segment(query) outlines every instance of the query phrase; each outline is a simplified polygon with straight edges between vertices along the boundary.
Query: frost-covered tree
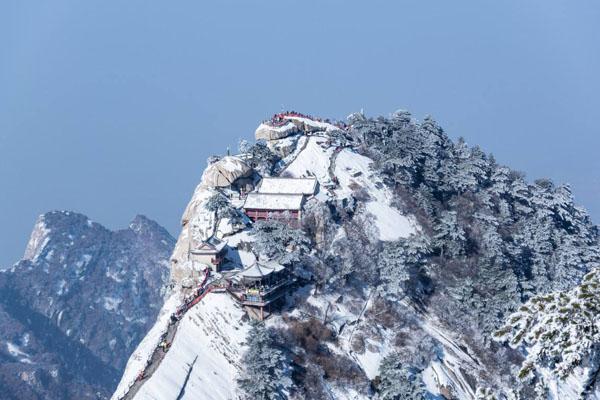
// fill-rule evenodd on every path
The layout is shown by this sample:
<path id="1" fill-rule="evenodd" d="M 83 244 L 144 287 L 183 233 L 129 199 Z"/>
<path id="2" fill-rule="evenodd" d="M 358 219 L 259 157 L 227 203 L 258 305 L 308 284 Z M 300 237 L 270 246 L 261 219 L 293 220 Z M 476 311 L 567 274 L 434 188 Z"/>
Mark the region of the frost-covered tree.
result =
<path id="1" fill-rule="evenodd" d="M 204 205 L 205 209 L 214 214 L 212 232 L 216 232 L 218 226 L 222 218 L 229 212 L 230 206 L 229 202 L 220 192 L 215 192 L 206 202 Z"/>
<path id="2" fill-rule="evenodd" d="M 302 230 L 294 228 L 288 224 L 274 220 L 266 220 L 262 221 L 257 221 L 254 225 L 251 233 L 254 237 L 255 241 L 255 248 L 259 254 L 269 259 L 274 259 L 284 264 L 287 264 L 299 261 L 301 256 L 309 251 L 310 242 Z"/>
<path id="3" fill-rule="evenodd" d="M 449 158 L 444 160 L 440 169 L 440 174 L 441 178 L 439 188 L 444 191 L 450 193 L 462 193 L 468 191 L 477 191 L 482 183 L 487 180 L 489 166 L 484 153 L 478 148 L 469 148 L 461 137 L 456 144 L 450 148 L 449 154 Z"/>
<path id="4" fill-rule="evenodd" d="M 534 296 L 507 319 L 506 324 L 493 335 L 497 341 L 507 341 L 511 347 L 516 348 L 523 346 L 527 349 L 527 356 L 518 375 L 521 379 L 529 378 L 542 369 L 550 370 L 557 378 L 563 379 L 569 376 L 578 365 L 587 364 L 599 356 L 600 342 L 600 267 L 585 275 L 582 283 L 570 290 Z"/>
<path id="5" fill-rule="evenodd" d="M 392 242 L 385 242 L 382 247 L 377 264 L 378 269 L 383 292 L 384 296 L 401 297 L 407 293 L 407 283 L 417 275 L 425 265 L 425 261 L 429 251 L 428 243 L 423 235 L 418 235 Z"/>
<path id="6" fill-rule="evenodd" d="M 452 257 L 460 255 L 464 253 L 464 249 L 466 238 L 464 230 L 458 223 L 456 211 L 448 211 L 442 213 L 441 217 L 437 224 L 434 227 L 435 234 L 433 238 L 434 240 L 434 246 L 438 248 L 442 258 L 449 256 Z"/>
<path id="7" fill-rule="evenodd" d="M 279 159 L 277 155 L 271 151 L 264 140 L 259 140 L 252 145 L 248 145 L 248 142 L 240 143 L 240 150 L 244 149 L 243 153 L 247 154 L 250 165 L 263 175 L 269 175 L 272 171 L 275 164 Z"/>
<path id="8" fill-rule="evenodd" d="M 243 223 L 244 219 L 240 211 L 233 207 L 226 197 L 220 193 L 217 192 L 210 197 L 205 204 L 205 208 L 209 211 L 214 213 L 214 227 L 216 228 L 221 220 L 226 217 L 232 225 L 237 225 Z"/>
<path id="9" fill-rule="evenodd" d="M 247 399 L 258 400 L 276 400 L 288 398 L 286 394 L 290 389 L 292 385 L 290 377 L 290 372 L 289 361 L 281 350 L 277 348 L 276 343 L 273 336 L 261 322 L 254 321 L 248 334 L 247 343 L 247 350 L 242 357 L 242 375 L 238 382 Z"/>
<path id="10" fill-rule="evenodd" d="M 238 149 L 241 154 L 246 154 L 251 152 L 252 146 L 248 141 L 244 139 L 240 139 L 238 143 Z"/>
<path id="11" fill-rule="evenodd" d="M 344 223 L 343 230 L 338 234 L 330 245 L 329 250 L 326 255 L 326 263 L 332 267 L 334 271 L 331 284 L 344 284 L 354 281 L 364 284 L 376 284 L 378 280 L 378 273 L 377 268 L 373 268 L 379 248 L 379 241 L 376 228 L 369 217 L 364 215 L 354 216 Z"/>
<path id="12" fill-rule="evenodd" d="M 407 399 L 416 400 L 424 399 L 427 392 L 421 378 L 421 374 L 415 370 L 407 367 L 402 364 L 401 359 L 398 354 L 392 353 L 384 358 L 380 364 L 379 373 L 380 382 L 378 386 L 378 395 L 380 400 L 403 400 Z"/>
<path id="13" fill-rule="evenodd" d="M 420 155 L 423 162 L 423 179 L 429 185 L 434 188 L 440 188 L 442 185 L 442 167 L 445 161 L 449 157 L 448 152 L 450 147 L 450 143 L 449 139 L 445 134 L 442 129 L 431 116 L 427 116 L 418 128 L 417 132 L 422 138 L 422 146 L 420 150 Z"/>
<path id="14" fill-rule="evenodd" d="M 209 211 L 214 213 L 217 218 L 222 218 L 227 214 L 228 210 L 231 206 L 227 198 L 220 193 L 216 192 L 207 200 L 205 204 L 205 208 Z"/>
<path id="15" fill-rule="evenodd" d="M 374 160 L 372 168 L 395 195 L 394 201 L 403 211 L 416 217 L 424 235 L 431 237 L 431 251 L 425 256 L 426 274 L 421 280 L 407 280 L 406 269 L 400 268 L 381 274 L 382 280 L 398 271 L 398 278 L 385 284 L 398 283 L 401 289 L 414 291 L 415 285 L 424 285 L 421 301 L 448 326 L 462 336 L 477 353 L 488 358 L 488 365 L 498 369 L 489 374 L 504 371 L 513 359 L 497 360 L 496 344 L 490 343 L 491 334 L 501 326 L 506 317 L 518 309 L 519 305 L 536 295 L 570 288 L 579 282 L 592 265 L 600 263 L 599 232 L 584 210 L 575 206 L 568 186 L 554 184 L 545 178 L 529 184 L 522 173 L 500 165 L 477 147 L 468 147 L 464 141 L 452 142 L 433 119 L 425 118 L 420 124 L 406 112 L 400 111 L 387 118 L 369 118 L 363 115 L 352 117 L 349 121 L 349 133 L 358 151 Z M 340 239 L 331 245 L 342 256 L 325 263 L 341 271 L 360 272 L 361 256 L 352 249 L 358 241 Z M 511 349 L 504 349 L 505 354 L 515 354 Z M 490 387 L 496 387 L 497 382 L 490 381 Z"/>

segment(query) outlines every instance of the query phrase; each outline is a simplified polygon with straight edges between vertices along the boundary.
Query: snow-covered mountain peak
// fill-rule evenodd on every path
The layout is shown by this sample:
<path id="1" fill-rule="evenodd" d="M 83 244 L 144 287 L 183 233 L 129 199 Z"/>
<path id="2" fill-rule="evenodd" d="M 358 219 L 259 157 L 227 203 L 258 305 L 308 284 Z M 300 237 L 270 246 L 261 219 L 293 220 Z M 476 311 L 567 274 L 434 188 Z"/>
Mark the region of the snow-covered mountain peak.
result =
<path id="1" fill-rule="evenodd" d="M 573 286 L 599 257 L 598 232 L 582 209 L 574 206 L 568 188 L 538 181 L 533 184 L 462 140 L 454 144 L 431 117 L 419 123 L 404 110 L 389 117 L 368 118 L 361 114 L 350 115 L 348 123 L 336 123 L 293 112 L 278 113 L 255 130 L 256 143 L 242 142 L 237 156 L 212 157 L 183 214 L 181 232 L 171 258 L 171 294 L 152 329 L 133 354 L 113 399 L 236 399 L 240 398 L 425 399 L 524 399 L 551 386 L 553 377 L 545 376 L 543 366 L 532 382 L 521 381 L 513 373 L 524 359 L 525 350 L 501 346 L 492 340 L 492 333 L 503 324 L 503 319 L 531 295 Z M 248 290 L 239 298 L 232 288 L 247 276 L 262 277 L 281 270 L 290 271 L 293 285 L 273 288 L 270 283 Z M 257 311 L 251 297 L 286 287 L 279 306 Z M 280 179 L 314 178 L 318 183 L 315 192 L 303 195 L 276 181 Z M 252 325 L 251 319 L 268 316 L 263 325 Z M 269 180 L 268 192 L 261 192 L 261 180 Z M 220 268 L 206 279 L 206 269 Z M 579 382 L 574 392 L 585 386 Z"/>
<path id="2" fill-rule="evenodd" d="M 85 215 L 69 211 L 51 211 L 39 216 L 33 229 L 23 257 L 26 260 L 33 260 L 37 259 L 44 248 L 52 238 L 51 232 L 56 231 L 57 234 L 71 236 L 83 227 L 91 227 L 92 223 Z"/>
<path id="3" fill-rule="evenodd" d="M 404 215 L 392 205 L 392 195 L 371 169 L 372 160 L 355 152 L 351 147 L 342 145 L 333 132 L 343 132 L 343 127 L 298 114 L 285 117 L 293 127 L 293 135 L 281 135 L 265 143 L 272 153 L 283 156 L 271 172 L 262 169 L 255 157 L 268 157 L 269 150 L 254 147 L 239 155 L 211 159 L 182 217 L 183 228 L 171 259 L 172 264 L 171 277 L 175 289 L 161 312 L 161 317 L 130 360 L 126 372 L 113 398 L 129 397 L 132 390 L 136 391 L 135 398 L 147 398 L 151 395 L 169 399 L 185 386 L 185 392 L 205 398 L 227 399 L 241 396 L 236 382 L 245 369 L 239 360 L 243 352 L 244 337 L 249 328 L 249 321 L 239 304 L 226 294 L 210 294 L 188 313 L 191 322 L 207 308 L 215 315 L 222 315 L 219 324 L 207 314 L 199 318 L 195 325 L 189 327 L 186 316 L 178 329 L 169 353 L 141 389 L 129 389 L 140 369 L 155 367 L 151 365 L 144 367 L 163 332 L 168 330 L 168 316 L 183 299 L 191 282 L 199 277 L 195 265 L 189 261 L 190 250 L 199 243 L 215 235 L 227 241 L 230 249 L 227 254 L 230 263 L 237 268 L 250 267 L 259 257 L 239 246 L 254 239 L 249 236 L 250 228 L 231 225 L 230 218 L 219 218 L 209 205 L 216 196 L 222 195 L 234 209 L 240 209 L 244 202 L 231 192 L 233 186 L 241 192 L 255 188 L 262 174 L 294 178 L 316 177 L 319 189 L 306 207 L 333 202 L 353 203 L 361 191 L 365 205 L 360 210 L 361 218 L 373 232 L 373 237 L 389 240 L 407 237 L 419 229 L 414 218 Z M 209 350 L 198 344 L 192 347 L 179 339 L 191 334 L 190 329 L 204 329 Z M 338 306 L 330 311 L 342 323 L 359 317 L 361 311 Z M 356 359 L 368 369 L 370 377 L 374 377 L 381 355 Z M 199 382 L 207 375 L 221 383 L 211 386 L 211 392 L 198 391 L 204 386 Z M 317 297 L 309 301 L 325 313 L 329 303 Z M 177 373 L 178 368 L 189 368 L 193 361 L 195 371 L 189 374 Z M 275 315 L 268 324 L 282 324 L 281 320 Z M 274 126 L 263 123 L 259 129 L 270 129 Z M 237 339 L 226 339 L 227 346 L 220 344 L 228 335 Z M 350 296 L 347 301 L 357 303 L 361 301 Z M 208 324 L 212 327 L 208 330 L 201 324 Z M 346 236 L 342 229 L 337 235 Z M 224 370 L 230 372 L 220 378 Z M 339 349 L 345 353 L 350 349 Z"/>
<path id="4" fill-rule="evenodd" d="M 129 225 L 129 229 L 139 236 L 148 238 L 149 240 L 156 237 L 160 240 L 162 240 L 166 237 L 170 237 L 170 234 L 160 225 L 155 221 L 143 215 L 136 215 Z"/>

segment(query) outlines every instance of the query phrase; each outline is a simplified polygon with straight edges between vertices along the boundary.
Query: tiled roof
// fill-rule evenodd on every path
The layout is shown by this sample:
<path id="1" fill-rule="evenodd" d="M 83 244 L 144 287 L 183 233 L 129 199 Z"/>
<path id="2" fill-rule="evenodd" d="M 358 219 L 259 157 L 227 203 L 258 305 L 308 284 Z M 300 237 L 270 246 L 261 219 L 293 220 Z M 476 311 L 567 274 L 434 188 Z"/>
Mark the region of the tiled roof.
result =
<path id="1" fill-rule="evenodd" d="M 269 177 L 262 178 L 262 180 L 258 189 L 258 193 L 281 194 L 294 194 L 313 195 L 316 190 L 317 182 L 316 178 L 291 178 Z"/>

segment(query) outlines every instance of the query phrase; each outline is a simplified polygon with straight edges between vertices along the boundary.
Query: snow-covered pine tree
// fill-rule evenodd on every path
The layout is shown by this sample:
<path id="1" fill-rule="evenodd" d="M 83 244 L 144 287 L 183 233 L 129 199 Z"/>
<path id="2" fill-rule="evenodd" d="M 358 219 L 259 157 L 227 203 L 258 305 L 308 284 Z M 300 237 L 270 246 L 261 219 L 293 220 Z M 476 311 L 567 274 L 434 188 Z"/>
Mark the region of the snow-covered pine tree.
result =
<path id="1" fill-rule="evenodd" d="M 226 214 L 228 209 L 231 207 L 229 202 L 225 196 L 218 192 L 216 192 L 207 200 L 205 204 L 205 208 L 209 211 L 213 212 L 218 219 L 223 218 Z"/>
<path id="2" fill-rule="evenodd" d="M 479 255 L 473 281 L 477 294 L 481 299 L 476 316 L 482 331 L 488 334 L 497 328 L 500 323 L 499 319 L 515 309 L 520 303 L 520 297 L 518 281 L 513 271 L 508 265 L 508 260 L 504 253 L 504 248 L 501 236 L 498 232 L 498 220 L 489 214 L 476 213 L 472 224 L 473 234 L 479 238 L 477 251 Z"/>
<path id="3" fill-rule="evenodd" d="M 443 212 L 438 223 L 434 227 L 435 234 L 433 238 L 433 243 L 435 248 L 439 249 L 441 257 L 455 257 L 464 254 L 464 249 L 466 238 L 464 230 L 458 223 L 456 211 L 446 211 L 448 212 Z"/>
<path id="4" fill-rule="evenodd" d="M 287 264 L 299 261 L 301 255 L 309 251 L 310 242 L 303 231 L 292 227 L 285 223 L 274 220 L 266 220 L 262 221 L 258 221 L 253 225 L 253 229 L 251 233 L 255 239 L 254 246 L 259 254 L 269 259 L 274 259 L 283 264 Z"/>
<path id="5" fill-rule="evenodd" d="M 246 152 L 245 152 L 249 157 L 248 161 L 261 175 L 270 175 L 276 162 L 280 159 L 273 151 L 271 151 L 264 140 L 259 140 L 250 146 L 245 146 Z"/>
<path id="6" fill-rule="evenodd" d="M 384 242 L 377 264 L 380 279 L 384 296 L 403 297 L 407 291 L 407 283 L 410 279 L 415 277 L 425 265 L 425 259 L 429 252 L 429 247 L 425 237 L 420 235 L 392 242 Z"/>
<path id="7" fill-rule="evenodd" d="M 289 363 L 284 353 L 275 346 L 275 342 L 271 334 L 262 322 L 254 321 L 248 334 L 247 343 L 248 348 L 241 361 L 243 368 L 242 376 L 238 381 L 240 387 L 248 400 L 279 400 L 287 398 L 286 394 L 290 389 L 292 385 Z"/>
<path id="8" fill-rule="evenodd" d="M 252 144 L 250 144 L 247 140 L 243 139 L 240 139 L 238 143 L 238 149 L 241 154 L 246 154 L 251 153 L 252 149 Z"/>
<path id="9" fill-rule="evenodd" d="M 417 131 L 422 138 L 423 142 L 420 151 L 423 162 L 423 177 L 426 184 L 434 190 L 441 187 L 443 183 L 441 174 L 442 166 L 449 157 L 448 151 L 451 146 L 451 142 L 437 123 L 431 116 L 427 116 L 420 125 Z"/>
<path id="10" fill-rule="evenodd" d="M 482 183 L 487 180 L 489 169 L 485 154 L 477 147 L 472 148 L 468 147 L 463 138 L 459 138 L 457 143 L 451 147 L 450 154 L 450 158 L 443 163 L 440 173 L 443 177 L 440 182 L 439 189 L 449 193 L 463 193 L 467 191 L 475 192 L 479 190 Z"/>
<path id="11" fill-rule="evenodd" d="M 421 378 L 421 374 L 417 371 L 402 365 L 401 358 L 398 354 L 392 353 L 384 358 L 380 364 L 379 373 L 380 382 L 378 386 L 378 398 L 382 400 L 419 400 L 424 399 L 427 392 Z"/>
<path id="12" fill-rule="evenodd" d="M 507 319 L 505 325 L 494 333 L 495 340 L 509 343 L 510 347 L 517 348 L 523 346 L 527 349 L 527 356 L 518 375 L 520 379 L 528 379 L 544 369 L 550 371 L 557 379 L 564 379 L 570 375 L 578 365 L 590 365 L 589 361 L 599 357 L 600 343 L 600 268 L 596 268 L 584 276 L 582 283 L 570 290 L 534 296 Z M 589 371 L 590 374 L 597 373 L 598 365 L 594 363 L 596 371 Z"/>
<path id="13" fill-rule="evenodd" d="M 214 231 L 216 229 L 223 218 L 227 218 L 230 224 L 234 226 L 239 224 L 243 224 L 244 218 L 240 211 L 232 206 L 225 196 L 218 192 L 217 192 L 209 198 L 205 204 L 205 208 L 209 211 L 214 213 L 215 216 L 214 221 Z"/>

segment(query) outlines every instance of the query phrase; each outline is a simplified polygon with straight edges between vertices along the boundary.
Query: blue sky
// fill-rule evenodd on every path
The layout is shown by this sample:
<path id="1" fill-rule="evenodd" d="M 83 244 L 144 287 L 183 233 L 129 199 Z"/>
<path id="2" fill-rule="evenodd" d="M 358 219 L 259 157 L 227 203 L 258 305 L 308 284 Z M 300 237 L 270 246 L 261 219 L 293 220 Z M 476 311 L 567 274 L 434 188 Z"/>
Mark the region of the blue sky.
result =
<path id="1" fill-rule="evenodd" d="M 400 1 L 221 1 L 217 2 L 75 1 L 32 2 L 7 0 L 0 3 L 0 265 L 9 265 L 20 258 L 37 214 L 54 209 L 76 210 L 112 228 L 125 227 L 135 214 L 144 213 L 177 234 L 181 214 L 205 166 L 206 157 L 235 147 L 239 138 L 251 138 L 258 121 L 283 108 L 339 119 L 362 108 L 368 115 L 387 114 L 400 107 L 410 110 L 417 119 L 431 113 L 452 137 L 460 136 L 494 154 L 499 161 L 527 173 L 530 179 L 546 177 L 572 185 L 578 203 L 589 209 L 595 221 L 600 221 L 600 138 L 597 118 L 600 108 L 600 6 L 597 1 L 476 1 L 464 2 Z"/>

